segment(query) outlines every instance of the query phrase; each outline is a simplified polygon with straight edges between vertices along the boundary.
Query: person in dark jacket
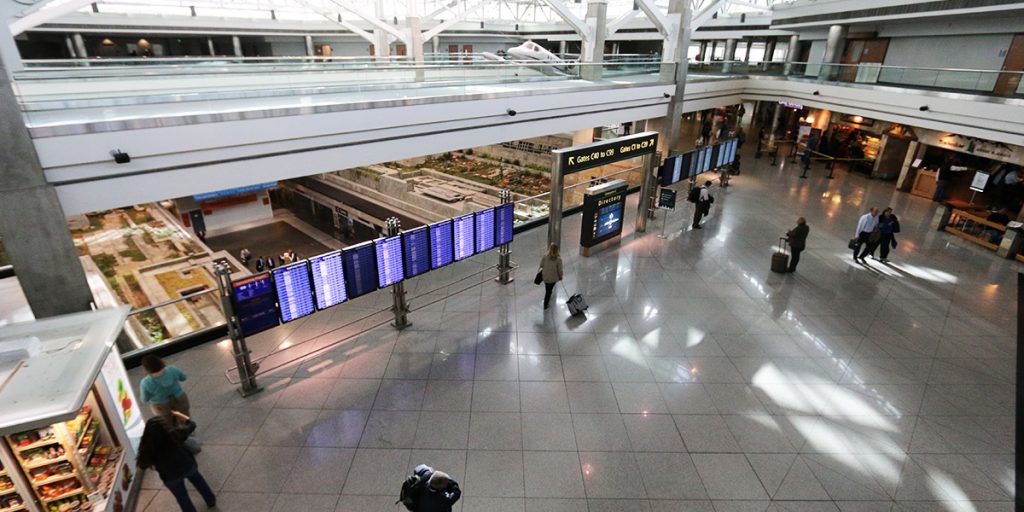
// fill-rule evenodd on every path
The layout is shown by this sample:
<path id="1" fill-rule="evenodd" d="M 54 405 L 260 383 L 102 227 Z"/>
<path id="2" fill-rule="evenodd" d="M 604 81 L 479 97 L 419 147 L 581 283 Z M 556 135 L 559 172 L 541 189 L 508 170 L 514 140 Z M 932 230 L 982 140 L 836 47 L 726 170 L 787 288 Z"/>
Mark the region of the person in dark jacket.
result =
<path id="1" fill-rule="evenodd" d="M 461 491 L 457 482 L 447 474 L 441 471 L 432 471 L 425 485 L 419 486 L 415 499 L 415 512 L 451 512 L 453 505 L 461 498 Z"/>
<path id="2" fill-rule="evenodd" d="M 791 230 L 787 232 L 787 236 L 791 249 L 792 254 L 787 272 L 795 272 L 797 266 L 800 260 L 800 254 L 806 247 L 806 239 L 809 233 L 809 228 L 804 217 L 797 218 L 797 226 Z"/>
<path id="3" fill-rule="evenodd" d="M 203 498 L 209 508 L 216 507 L 216 497 L 212 489 L 199 471 L 197 463 L 192 453 L 184 446 L 184 442 L 195 428 L 195 423 L 190 422 L 188 417 L 176 411 L 172 413 L 181 420 L 182 426 L 175 426 L 161 417 L 154 417 L 147 421 L 139 447 L 137 462 L 140 469 L 152 468 L 156 470 L 164 484 L 175 498 L 183 512 L 196 512 L 185 486 L 185 479 L 190 481 Z"/>
<path id="4" fill-rule="evenodd" d="M 894 249 L 897 244 L 895 238 L 895 234 L 900 232 L 900 228 L 898 219 L 893 213 L 892 208 L 885 208 L 879 217 L 879 221 L 878 225 L 880 233 L 879 243 L 880 253 L 880 257 L 879 261 L 883 263 L 888 263 L 888 256 L 890 249 Z"/>

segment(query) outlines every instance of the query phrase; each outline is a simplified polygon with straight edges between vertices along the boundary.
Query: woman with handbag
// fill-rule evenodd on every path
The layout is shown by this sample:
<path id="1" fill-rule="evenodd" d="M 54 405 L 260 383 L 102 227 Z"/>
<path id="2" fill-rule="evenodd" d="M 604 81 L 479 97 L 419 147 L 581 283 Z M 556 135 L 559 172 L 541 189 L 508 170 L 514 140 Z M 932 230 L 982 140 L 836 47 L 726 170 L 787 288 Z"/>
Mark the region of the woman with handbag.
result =
<path id="1" fill-rule="evenodd" d="M 890 262 L 887 258 L 890 250 L 895 248 L 897 244 L 895 238 L 895 234 L 900 232 L 900 227 L 898 219 L 893 213 L 892 208 L 885 208 L 879 217 L 879 224 L 878 228 L 880 235 L 879 239 L 880 255 L 879 262 L 886 263 Z"/>
<path id="2" fill-rule="evenodd" d="M 541 259 L 538 273 L 535 279 L 536 284 L 543 282 L 545 286 L 544 307 L 545 311 L 549 308 L 552 292 L 557 282 L 561 281 L 563 277 L 563 266 L 559 251 L 559 246 L 556 244 L 551 244 L 547 252 Z"/>
<path id="3" fill-rule="evenodd" d="M 205 479 L 199 471 L 195 457 L 190 449 L 186 447 L 185 441 L 195 428 L 195 424 L 185 415 L 176 411 L 172 413 L 178 421 L 169 423 L 164 417 L 155 417 L 148 420 L 139 445 L 137 463 L 140 468 L 154 468 L 165 485 L 175 498 L 183 512 L 196 512 L 185 486 L 185 479 L 190 481 L 203 498 L 209 508 L 216 507 L 216 496 Z"/>

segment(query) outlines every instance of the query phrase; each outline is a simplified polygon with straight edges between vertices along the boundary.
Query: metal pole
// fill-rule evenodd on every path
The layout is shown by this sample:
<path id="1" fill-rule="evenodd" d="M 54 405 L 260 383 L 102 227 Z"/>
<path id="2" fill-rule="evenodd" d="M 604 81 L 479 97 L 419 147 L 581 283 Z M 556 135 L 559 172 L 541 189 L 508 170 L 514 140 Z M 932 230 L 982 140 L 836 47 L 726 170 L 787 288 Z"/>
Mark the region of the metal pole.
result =
<path id="1" fill-rule="evenodd" d="M 1024 466 L 1024 430 L 1022 430 L 1022 417 L 1024 417 L 1024 381 L 1024 322 L 1017 322 L 1016 378 L 1015 391 L 1016 406 L 1015 413 L 1015 468 L 1014 473 L 1015 485 L 1015 512 L 1024 512 L 1024 478 L 1020 473 Z M 1018 319 L 1024 312 L 1024 274 L 1018 273 L 1017 305 Z"/>
<path id="2" fill-rule="evenodd" d="M 635 232 L 646 232 L 647 220 L 654 217 L 652 189 L 653 191 L 654 161 L 661 161 L 661 152 L 656 152 L 652 154 L 643 155 L 641 183 L 635 227 Z"/>
<path id="3" fill-rule="evenodd" d="M 663 221 L 661 233 L 661 234 L 657 236 L 662 239 L 666 239 L 667 237 L 665 233 L 669 209 L 665 209 L 665 212 L 663 216 Z"/>
<path id="4" fill-rule="evenodd" d="M 511 255 L 511 243 L 499 246 L 498 251 L 498 277 L 494 280 L 501 284 L 510 284 L 513 280 L 511 273 L 512 268 L 510 259 Z M 501 204 L 505 204 L 512 203 L 511 195 L 511 191 L 507 189 L 502 189 L 499 194 Z"/>
<path id="5" fill-rule="evenodd" d="M 400 331 L 412 325 L 408 320 L 407 315 L 409 311 L 404 288 L 404 282 L 400 281 L 391 286 L 392 290 L 394 322 L 391 325 Z M 399 218 L 392 217 L 385 220 L 385 232 L 388 237 L 398 236 L 401 231 Z"/>
<path id="6" fill-rule="evenodd" d="M 550 177 L 549 218 L 548 245 L 553 244 L 559 244 L 561 247 L 561 229 L 564 179 L 561 159 L 561 155 L 553 155 L 553 160 Z"/>
<path id="7" fill-rule="evenodd" d="M 218 291 L 232 344 L 233 354 L 238 371 L 241 387 L 238 392 L 244 397 L 250 396 L 261 391 L 261 387 L 257 384 L 255 375 L 259 365 L 252 362 L 249 349 L 234 312 L 230 294 L 231 284 L 231 266 L 225 261 L 221 260 L 214 263 L 214 272 L 217 279 Z"/>

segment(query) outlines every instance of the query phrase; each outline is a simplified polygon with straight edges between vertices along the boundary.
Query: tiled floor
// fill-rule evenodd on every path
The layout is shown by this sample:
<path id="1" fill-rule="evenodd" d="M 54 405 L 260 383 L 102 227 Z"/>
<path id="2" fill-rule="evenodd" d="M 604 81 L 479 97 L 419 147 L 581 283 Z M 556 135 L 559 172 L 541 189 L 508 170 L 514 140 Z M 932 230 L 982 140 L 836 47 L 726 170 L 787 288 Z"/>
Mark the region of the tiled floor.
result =
<path id="1" fill-rule="evenodd" d="M 414 464 L 426 463 L 452 473 L 463 487 L 462 512 L 659 511 L 1010 511 L 1012 495 L 1015 274 L 1019 266 L 930 228 L 934 210 L 930 202 L 894 191 L 893 184 L 842 174 L 829 182 L 817 168 L 806 181 L 747 154 L 744 172 L 718 198 L 703 231 L 689 231 L 687 207 L 669 214 L 666 239 L 659 238 L 660 216 L 645 235 L 633 234 L 631 214 L 620 246 L 588 259 L 575 254 L 579 216 L 565 221 L 566 288 L 583 291 L 591 307 L 586 319 L 571 319 L 562 303 L 545 313 L 540 307 L 542 290 L 531 283 L 546 231 L 540 228 L 516 237 L 512 256 L 523 268 L 514 284 L 505 287 L 490 281 L 446 298 L 444 294 L 472 283 L 452 281 L 496 262 L 493 252 L 410 282 L 413 327 L 399 333 L 387 324 L 337 344 L 345 335 L 387 320 L 387 315 L 358 319 L 391 301 L 383 291 L 252 338 L 258 356 L 279 345 L 292 346 L 262 365 L 265 370 L 312 347 L 324 349 L 316 358 L 260 376 L 265 392 L 242 400 L 223 376 L 231 361 L 226 343 L 190 350 L 172 359 L 189 374 L 188 388 L 206 448 L 199 461 L 226 511 L 392 511 L 401 480 Z M 874 205 L 894 207 L 904 226 L 891 264 L 855 264 L 845 246 L 861 212 Z M 812 232 L 798 273 L 779 276 L 768 271 L 772 245 L 800 214 L 807 217 Z M 141 510 L 174 510 L 169 494 L 149 478 Z"/>

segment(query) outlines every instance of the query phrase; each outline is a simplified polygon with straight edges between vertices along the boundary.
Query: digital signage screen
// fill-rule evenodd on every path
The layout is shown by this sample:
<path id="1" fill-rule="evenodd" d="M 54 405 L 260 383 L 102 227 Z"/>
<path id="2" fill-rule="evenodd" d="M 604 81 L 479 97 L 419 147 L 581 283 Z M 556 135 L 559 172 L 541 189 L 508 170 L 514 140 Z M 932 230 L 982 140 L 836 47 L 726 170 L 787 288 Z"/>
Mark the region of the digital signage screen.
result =
<path id="1" fill-rule="evenodd" d="M 313 313 L 315 309 L 312 286 L 310 280 L 308 265 L 306 261 L 275 268 L 272 272 L 274 283 L 278 298 L 278 304 L 282 322 L 286 323 Z"/>
<path id="2" fill-rule="evenodd" d="M 726 164 L 731 164 L 735 162 L 736 158 L 736 154 L 738 147 L 738 139 L 734 139 L 728 142 L 728 153 L 726 159 Z"/>
<path id="3" fill-rule="evenodd" d="M 505 203 L 495 208 L 495 245 L 503 245 L 513 242 L 513 236 L 515 216 L 513 203 Z"/>
<path id="4" fill-rule="evenodd" d="M 699 174 L 698 168 L 699 166 L 700 160 L 698 157 L 698 151 L 694 150 L 687 153 L 687 159 L 688 177 L 693 178 Z"/>
<path id="5" fill-rule="evenodd" d="M 702 170 L 701 172 L 707 172 L 713 170 L 714 168 L 712 165 L 712 158 L 714 155 L 714 147 L 705 147 L 703 156 L 704 160 Z"/>
<path id="6" fill-rule="evenodd" d="M 468 258 L 474 254 L 474 214 L 467 214 L 469 215 L 453 218 L 454 258 L 455 262 Z"/>
<path id="7" fill-rule="evenodd" d="M 342 258 L 348 299 L 352 299 L 376 290 L 378 286 L 377 266 L 374 251 L 374 245 L 371 240 L 342 250 Z"/>
<path id="8" fill-rule="evenodd" d="M 696 176 L 706 171 L 705 166 L 705 160 L 704 156 L 707 148 L 703 147 L 704 148 L 699 148 L 694 151 L 694 157 L 695 163 L 694 172 L 693 176 Z"/>
<path id="9" fill-rule="evenodd" d="M 232 282 L 232 297 L 235 313 L 238 317 L 241 330 L 244 336 L 249 336 L 279 325 L 276 293 L 269 273 L 261 273 Z"/>
<path id="10" fill-rule="evenodd" d="M 614 180 L 608 183 L 589 188 L 584 196 L 583 213 L 580 244 L 584 247 L 591 247 L 620 235 L 623 227 L 623 220 L 626 192 L 629 184 L 622 180 Z"/>
<path id="11" fill-rule="evenodd" d="M 340 250 L 309 258 L 309 264 L 312 275 L 315 303 L 318 310 L 323 310 L 348 300 L 345 285 L 345 278 Z"/>
<path id="12" fill-rule="evenodd" d="M 597 218 L 595 222 L 596 226 L 594 233 L 596 238 L 600 238 L 617 231 L 621 231 L 623 218 L 623 202 L 617 202 L 598 208 Z"/>
<path id="13" fill-rule="evenodd" d="M 454 260 L 453 224 L 451 220 L 445 220 L 429 226 L 429 232 L 431 255 L 431 269 L 436 269 L 451 264 Z"/>
<path id="14" fill-rule="evenodd" d="M 715 156 L 716 167 L 721 167 L 726 164 L 725 159 L 727 152 L 727 142 L 716 146 L 716 158 Z"/>
<path id="15" fill-rule="evenodd" d="M 676 155 L 665 160 L 663 164 L 661 180 L 661 187 L 669 186 L 680 181 L 683 177 L 683 166 L 684 160 L 683 155 Z"/>
<path id="16" fill-rule="evenodd" d="M 475 212 L 475 251 L 479 253 L 487 251 L 493 248 L 495 244 L 495 211 L 493 208 Z"/>
<path id="17" fill-rule="evenodd" d="M 378 280 L 379 287 L 383 288 L 404 280 L 404 272 L 403 259 L 400 236 L 391 237 L 374 240 Z"/>
<path id="18" fill-rule="evenodd" d="M 408 231 L 402 232 L 401 237 L 405 275 L 405 279 L 409 279 L 424 273 L 430 270 L 430 255 L 429 228 L 425 226 Z"/>

